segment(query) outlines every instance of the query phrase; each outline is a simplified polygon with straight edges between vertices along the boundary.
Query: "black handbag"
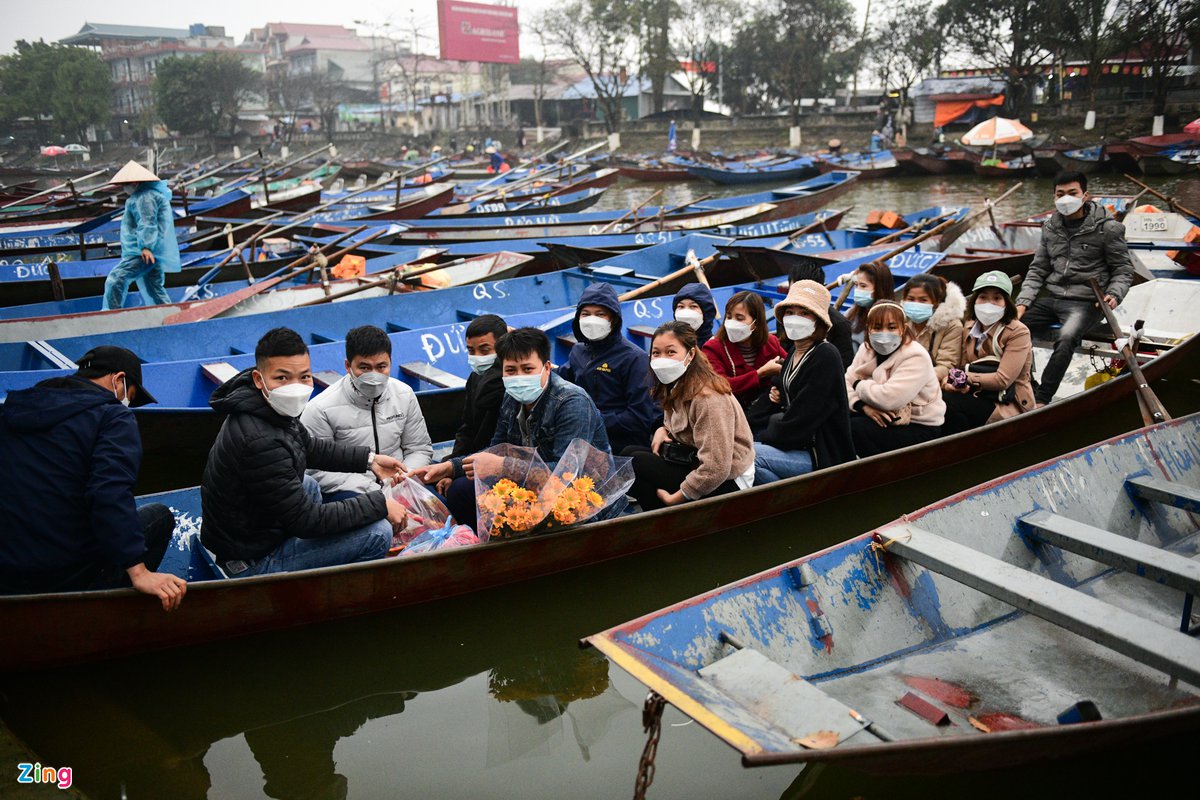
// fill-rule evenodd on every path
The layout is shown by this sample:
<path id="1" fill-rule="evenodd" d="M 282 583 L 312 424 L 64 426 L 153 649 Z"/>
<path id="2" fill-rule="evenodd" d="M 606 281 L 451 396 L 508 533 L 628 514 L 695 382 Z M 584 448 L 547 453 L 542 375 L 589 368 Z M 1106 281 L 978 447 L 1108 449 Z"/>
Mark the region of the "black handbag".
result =
<path id="1" fill-rule="evenodd" d="M 1000 363 L 1000 356 L 985 356 L 966 365 L 967 376 L 986 374 L 993 374 L 998 371 Z M 992 390 L 979 390 L 974 392 L 975 396 L 990 399 L 997 404 L 1005 404 L 1011 402 L 1015 397 L 1016 386 L 1014 381 L 1002 391 Z"/>
<path id="2" fill-rule="evenodd" d="M 698 449 L 690 446 L 669 440 L 661 444 L 659 450 L 660 457 L 668 463 L 691 468 L 699 467 Z"/>

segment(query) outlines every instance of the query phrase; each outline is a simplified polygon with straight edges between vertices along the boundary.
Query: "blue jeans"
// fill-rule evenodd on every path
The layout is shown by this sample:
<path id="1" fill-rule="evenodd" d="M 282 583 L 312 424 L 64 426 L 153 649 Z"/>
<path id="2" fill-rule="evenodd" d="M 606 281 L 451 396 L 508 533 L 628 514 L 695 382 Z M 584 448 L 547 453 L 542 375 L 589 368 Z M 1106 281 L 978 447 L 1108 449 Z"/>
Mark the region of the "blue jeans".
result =
<path id="1" fill-rule="evenodd" d="M 169 304 L 171 300 L 164 286 L 164 271 L 161 265 L 145 263 L 140 256 L 122 259 L 109 273 L 106 279 L 102 309 L 107 310 L 123 308 L 129 283 L 136 279 L 144 290 L 143 304 Z"/>
<path id="2" fill-rule="evenodd" d="M 335 535 L 316 538 L 288 538 L 268 555 L 250 562 L 246 570 L 230 576 L 237 578 L 347 564 L 378 559 L 386 556 L 392 543 L 392 525 L 386 518 L 358 529 Z M 318 481 L 306 475 L 303 481 L 304 490 L 314 503 L 322 503 L 322 498 Z"/>
<path id="3" fill-rule="evenodd" d="M 1053 350 L 1041 374 L 1035 396 L 1037 402 L 1048 403 L 1052 400 L 1070 364 L 1074 351 L 1081 343 L 1085 333 L 1100 322 L 1102 313 L 1091 300 L 1074 300 L 1043 297 L 1037 299 L 1027 309 L 1021 320 L 1031 331 L 1047 333 L 1046 328 L 1055 324 L 1061 324 L 1056 336 Z"/>
<path id="4" fill-rule="evenodd" d="M 763 485 L 783 479 L 806 474 L 813 471 L 813 461 L 811 452 L 807 450 L 785 451 L 757 441 L 754 443 L 755 457 L 755 476 L 754 485 Z"/>

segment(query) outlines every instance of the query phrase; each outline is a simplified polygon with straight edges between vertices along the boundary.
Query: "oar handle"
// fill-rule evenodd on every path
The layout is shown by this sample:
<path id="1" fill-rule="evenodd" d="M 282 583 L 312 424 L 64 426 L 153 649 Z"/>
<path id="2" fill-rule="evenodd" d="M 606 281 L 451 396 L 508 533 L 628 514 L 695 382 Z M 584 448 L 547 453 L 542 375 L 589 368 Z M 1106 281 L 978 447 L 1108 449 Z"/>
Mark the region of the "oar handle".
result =
<path id="1" fill-rule="evenodd" d="M 1144 423 L 1148 425 L 1172 420 L 1171 417 L 1145 378 L 1132 347 L 1126 342 L 1121 348 L 1121 353 L 1127 364 L 1134 380 Z M 1097 302 L 1115 338 L 1120 339 L 1124 338 L 1118 321 L 1105 300 L 1104 292 L 1095 278 L 1090 278 L 1089 282 Z"/>
<path id="2" fill-rule="evenodd" d="M 1167 196 L 1127 174 L 1124 177 L 1151 194 L 1169 204 L 1170 207 L 1195 219 L 1200 217 L 1197 213 L 1183 206 L 1172 198 Z"/>

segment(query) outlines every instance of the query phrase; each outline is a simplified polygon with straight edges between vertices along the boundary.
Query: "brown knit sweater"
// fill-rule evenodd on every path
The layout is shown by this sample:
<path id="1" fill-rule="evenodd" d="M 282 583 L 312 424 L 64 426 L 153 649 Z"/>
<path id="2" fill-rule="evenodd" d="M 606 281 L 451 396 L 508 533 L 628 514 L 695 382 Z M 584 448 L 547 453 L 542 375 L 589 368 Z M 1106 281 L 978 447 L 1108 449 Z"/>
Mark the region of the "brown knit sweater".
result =
<path id="1" fill-rule="evenodd" d="M 681 486 L 684 495 L 689 499 L 699 499 L 707 496 L 728 480 L 734 479 L 746 472 L 754 461 L 753 436 L 741 406 L 731 394 L 720 394 L 707 389 L 676 411 L 664 413 L 664 425 L 673 440 L 697 449 L 700 465 L 686 476 Z"/>

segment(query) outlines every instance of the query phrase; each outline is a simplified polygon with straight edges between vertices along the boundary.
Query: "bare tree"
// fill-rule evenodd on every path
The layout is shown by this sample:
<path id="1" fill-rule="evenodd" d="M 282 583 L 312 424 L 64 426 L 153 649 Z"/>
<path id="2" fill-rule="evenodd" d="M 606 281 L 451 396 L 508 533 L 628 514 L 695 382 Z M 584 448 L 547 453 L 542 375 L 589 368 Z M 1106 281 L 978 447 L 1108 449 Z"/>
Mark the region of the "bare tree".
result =
<path id="1" fill-rule="evenodd" d="M 875 65 L 884 90 L 896 89 L 900 97 L 899 120 L 907 120 L 908 91 L 935 63 L 942 45 L 942 33 L 936 27 L 933 12 L 928 3 L 921 0 L 889 0 L 875 23 L 870 42 L 871 58 Z"/>
<path id="2" fill-rule="evenodd" d="M 733 29 L 740 15 L 740 6 L 732 0 L 680 0 L 679 15 L 674 29 L 675 51 L 686 66 L 683 71 L 687 87 L 692 96 L 692 108 L 694 120 L 698 123 L 702 114 L 705 96 L 715 88 L 714 83 L 719 77 L 717 73 L 720 47 L 729 47 L 725 35 Z"/>
<path id="3" fill-rule="evenodd" d="M 1165 112 L 1167 93 L 1173 80 L 1186 57 L 1190 42 L 1200 24 L 1200 0 L 1120 0 L 1120 12 L 1129 42 L 1133 42 L 1133 49 L 1141 56 L 1143 69 L 1150 68 L 1154 114 L 1161 117 Z"/>
<path id="4" fill-rule="evenodd" d="M 606 130 L 611 134 L 619 130 L 622 114 L 622 99 L 625 92 L 636 81 L 636 71 L 630 67 L 636 60 L 635 43 L 636 36 L 630 25 L 635 19 L 627 1 L 607 2 L 603 0 L 571 0 L 562 6 L 548 9 L 544 19 L 547 42 L 560 48 L 584 70 L 594 88 L 598 105 L 603 113 Z"/>

